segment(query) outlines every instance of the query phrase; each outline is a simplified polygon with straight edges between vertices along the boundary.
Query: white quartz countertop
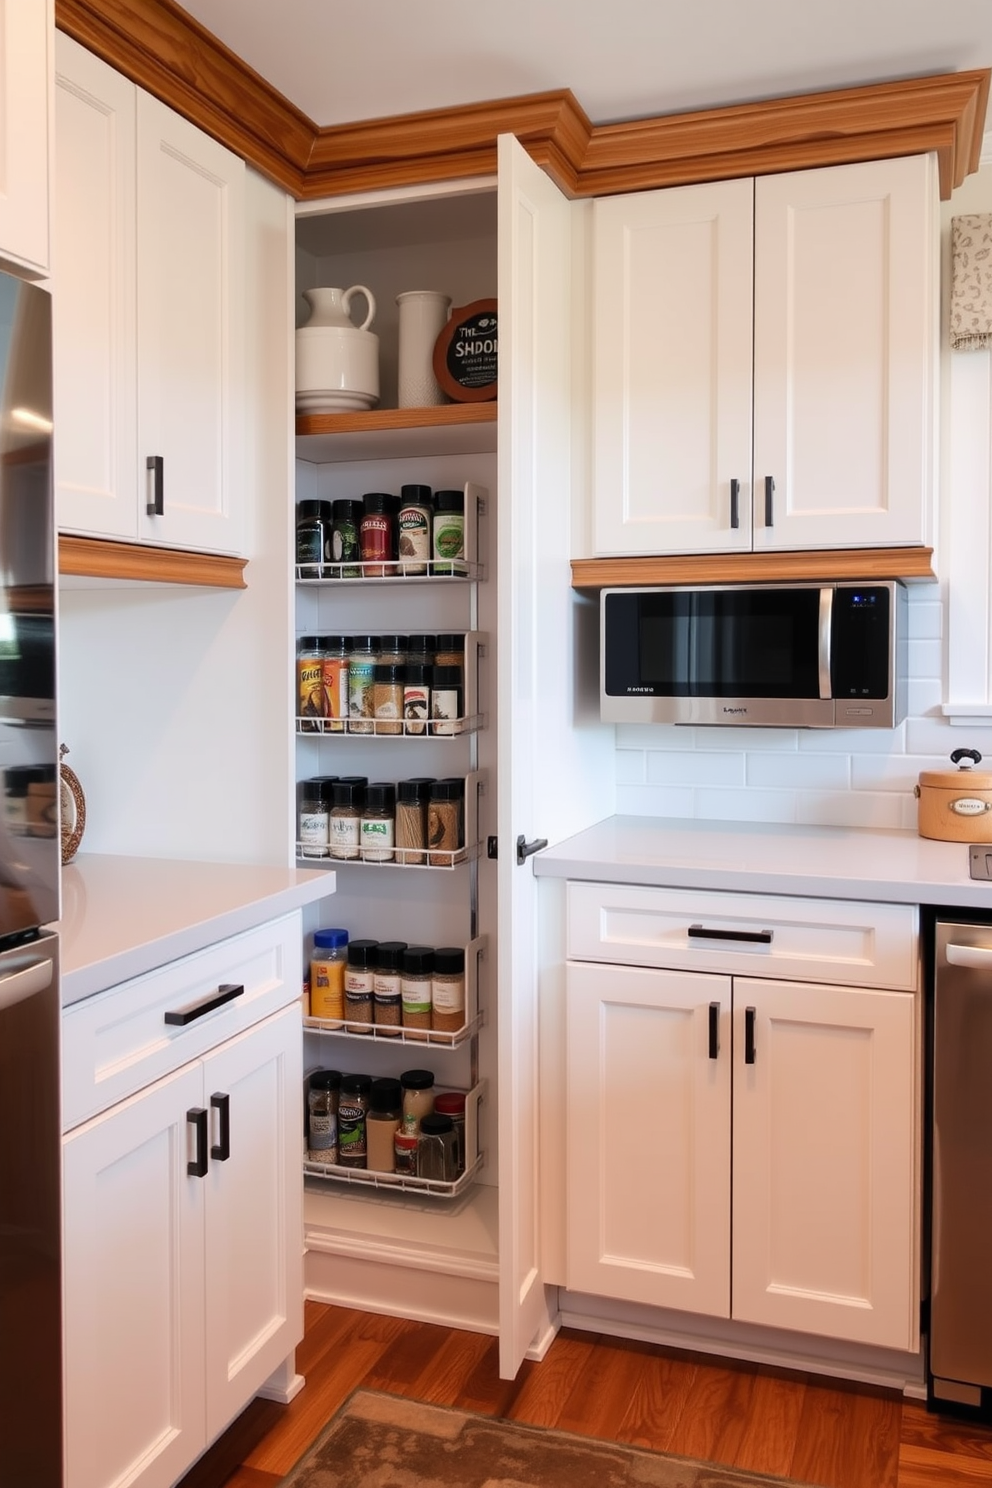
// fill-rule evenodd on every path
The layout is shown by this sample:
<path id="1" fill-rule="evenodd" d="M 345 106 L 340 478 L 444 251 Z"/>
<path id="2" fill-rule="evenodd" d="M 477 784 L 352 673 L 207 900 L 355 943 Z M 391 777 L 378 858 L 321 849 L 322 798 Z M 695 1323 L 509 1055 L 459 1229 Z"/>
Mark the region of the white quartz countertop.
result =
<path id="1" fill-rule="evenodd" d="M 606 882 L 952 906 L 992 910 L 992 882 L 973 881 L 969 874 L 969 844 L 932 841 L 909 831 L 614 816 L 547 849 L 532 859 L 536 875 Z"/>
<path id="2" fill-rule="evenodd" d="M 250 865 L 82 854 L 62 871 L 62 918 L 55 927 L 60 935 L 62 1002 L 66 1005 L 226 938 L 334 893 L 335 873 L 270 865 Z"/>

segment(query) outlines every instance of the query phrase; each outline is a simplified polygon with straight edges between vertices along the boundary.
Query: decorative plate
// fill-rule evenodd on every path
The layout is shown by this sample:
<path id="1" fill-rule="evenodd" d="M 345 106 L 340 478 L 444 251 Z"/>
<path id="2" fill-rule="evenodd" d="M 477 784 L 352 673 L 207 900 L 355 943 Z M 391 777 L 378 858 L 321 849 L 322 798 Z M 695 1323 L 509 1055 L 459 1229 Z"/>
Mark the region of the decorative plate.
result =
<path id="1" fill-rule="evenodd" d="M 435 378 L 442 391 L 456 402 L 477 402 L 493 400 L 497 397 L 498 347 L 498 312 L 496 299 L 482 299 L 452 310 L 449 319 L 437 338 L 432 359 Z"/>
<path id="2" fill-rule="evenodd" d="M 77 776 L 71 768 L 60 762 L 60 812 L 61 836 L 61 860 L 63 865 L 70 863 L 78 850 L 84 832 L 86 817 L 85 797 Z M 60 761 L 69 751 L 63 743 L 60 747 Z"/>

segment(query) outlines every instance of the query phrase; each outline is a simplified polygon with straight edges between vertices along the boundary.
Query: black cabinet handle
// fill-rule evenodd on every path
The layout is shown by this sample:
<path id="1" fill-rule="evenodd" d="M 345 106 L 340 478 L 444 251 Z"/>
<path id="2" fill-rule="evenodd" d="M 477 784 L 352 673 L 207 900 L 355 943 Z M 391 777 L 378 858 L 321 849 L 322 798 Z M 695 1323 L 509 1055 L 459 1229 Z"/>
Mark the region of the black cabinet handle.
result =
<path id="1" fill-rule="evenodd" d="M 160 516 L 164 515 L 164 458 L 160 456 L 148 456 L 146 462 L 146 469 L 153 473 L 153 498 L 146 503 L 146 513 L 151 516 L 156 515 Z"/>
<path id="2" fill-rule="evenodd" d="M 771 528 L 774 524 L 774 495 L 775 485 L 774 478 L 770 476 L 765 476 L 765 525 Z"/>
<path id="3" fill-rule="evenodd" d="M 516 840 L 516 857 L 517 865 L 523 865 L 527 857 L 537 853 L 548 846 L 548 839 L 536 839 L 528 843 L 522 833 Z"/>
<path id="4" fill-rule="evenodd" d="M 216 1160 L 222 1162 L 227 1161 L 230 1156 L 230 1098 L 228 1093 L 216 1093 L 211 1096 L 210 1104 L 212 1109 L 216 1109 L 219 1114 L 219 1142 L 211 1146 L 210 1155 Z"/>
<path id="5" fill-rule="evenodd" d="M 708 1009 L 709 1025 L 709 1052 L 708 1057 L 712 1060 L 717 1060 L 719 1052 L 719 1024 L 720 1006 L 719 1002 L 711 1002 Z"/>
<path id="6" fill-rule="evenodd" d="M 687 928 L 687 938 L 694 939 L 725 940 L 730 941 L 769 944 L 773 938 L 773 932 L 768 930 L 758 931 L 724 930 L 706 927 L 700 924 L 693 924 Z"/>
<path id="7" fill-rule="evenodd" d="M 730 525 L 732 529 L 738 529 L 740 525 L 739 506 L 740 480 L 735 478 L 730 480 Z"/>
<path id="8" fill-rule="evenodd" d="M 203 1178 L 206 1174 L 208 1165 L 207 1152 L 208 1128 L 208 1114 L 206 1108 L 190 1108 L 186 1114 L 187 1124 L 193 1125 L 195 1134 L 195 1159 L 187 1162 L 187 1175 Z"/>
<path id="9" fill-rule="evenodd" d="M 216 991 L 200 1002 L 189 1005 L 185 1008 L 169 1011 L 164 1014 L 164 1022 L 169 1025 L 184 1026 L 245 993 L 243 984 L 221 984 Z"/>
<path id="10" fill-rule="evenodd" d="M 745 1049 L 744 1060 L 745 1064 L 753 1065 L 755 1061 L 755 1031 L 756 1011 L 755 1007 L 745 1007 Z"/>

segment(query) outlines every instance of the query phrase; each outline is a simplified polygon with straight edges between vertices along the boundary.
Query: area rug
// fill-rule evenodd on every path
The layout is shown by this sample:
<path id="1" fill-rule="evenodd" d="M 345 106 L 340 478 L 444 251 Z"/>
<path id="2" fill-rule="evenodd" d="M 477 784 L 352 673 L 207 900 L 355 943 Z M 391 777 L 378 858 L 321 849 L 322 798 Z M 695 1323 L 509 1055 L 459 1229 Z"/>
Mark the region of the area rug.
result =
<path id="1" fill-rule="evenodd" d="M 456 1410 L 423 1404 L 379 1392 L 357 1390 L 283 1482 L 282 1488 L 805 1488 L 782 1478 L 752 1473 Z"/>

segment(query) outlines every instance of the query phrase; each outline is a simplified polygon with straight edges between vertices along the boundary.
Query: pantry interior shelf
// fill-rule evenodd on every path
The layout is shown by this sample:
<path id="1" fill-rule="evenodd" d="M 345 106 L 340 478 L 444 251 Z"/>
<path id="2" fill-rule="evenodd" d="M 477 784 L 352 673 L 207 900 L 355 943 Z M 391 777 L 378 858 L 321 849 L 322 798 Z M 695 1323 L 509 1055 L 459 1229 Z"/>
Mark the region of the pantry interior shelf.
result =
<path id="1" fill-rule="evenodd" d="M 296 418 L 297 457 L 314 464 L 366 459 L 492 453 L 496 448 L 497 406 L 495 402 L 443 405 L 435 407 L 403 409 L 379 409 L 359 412 L 298 414 Z"/>

